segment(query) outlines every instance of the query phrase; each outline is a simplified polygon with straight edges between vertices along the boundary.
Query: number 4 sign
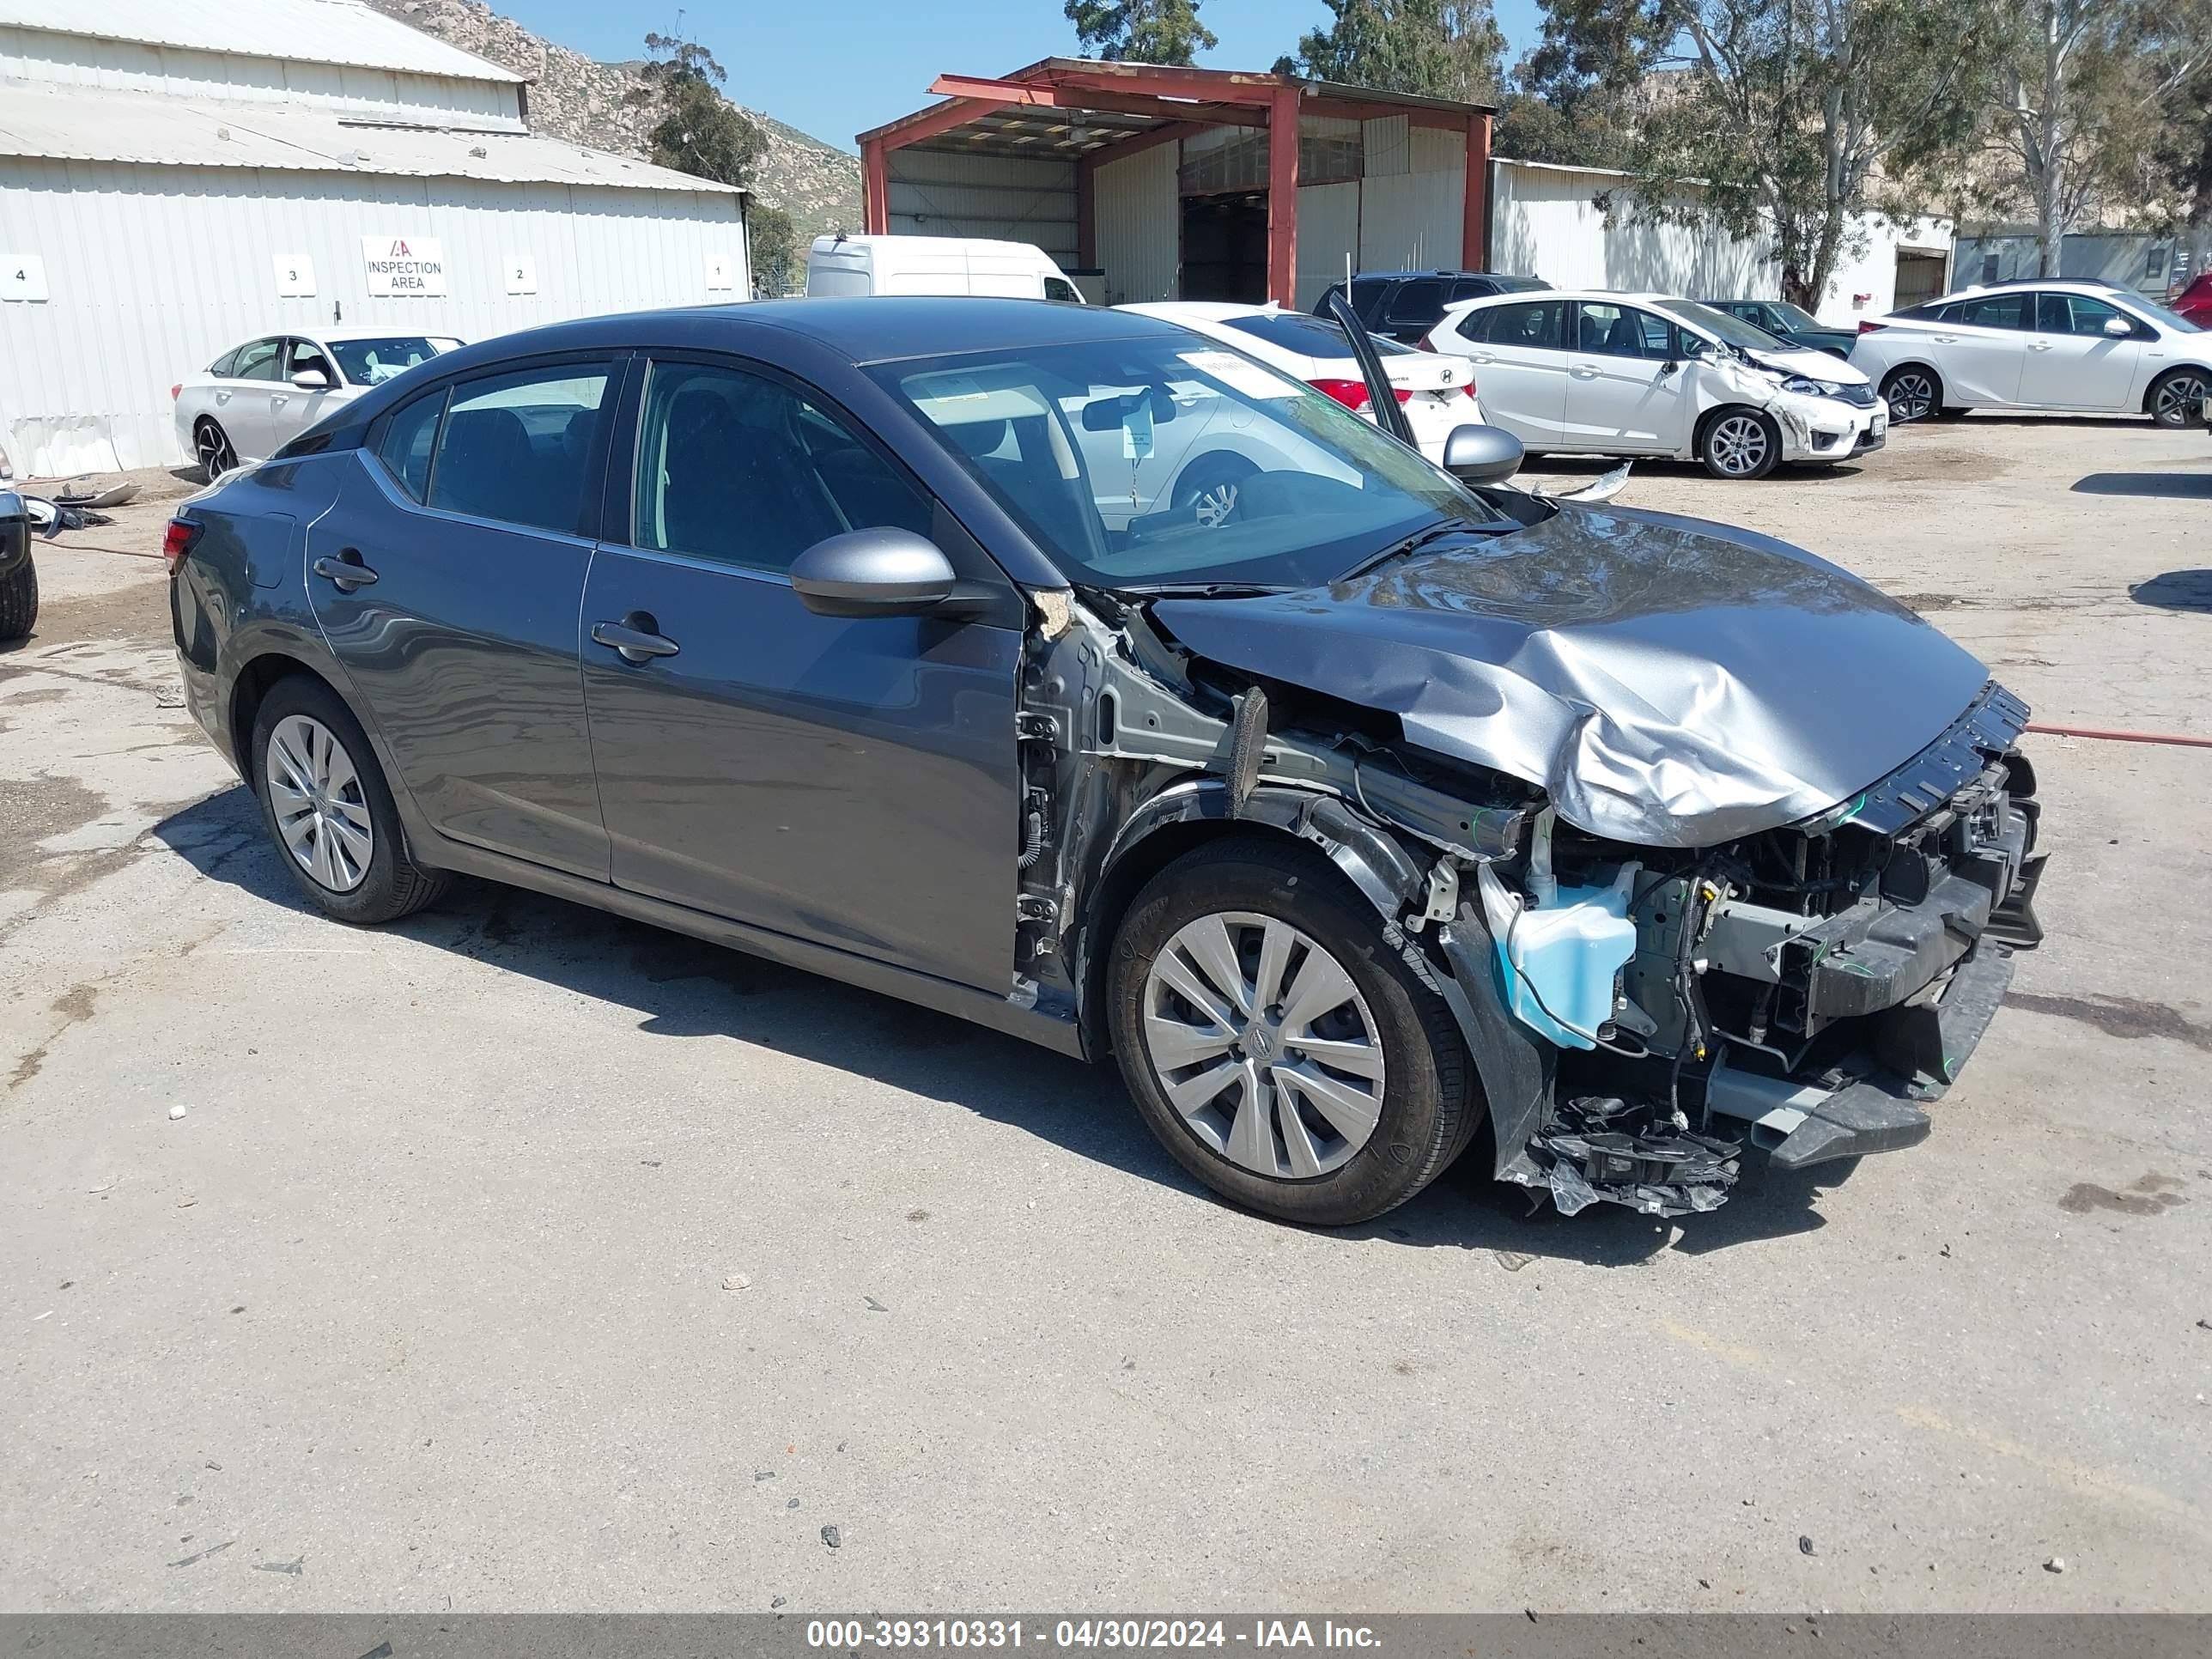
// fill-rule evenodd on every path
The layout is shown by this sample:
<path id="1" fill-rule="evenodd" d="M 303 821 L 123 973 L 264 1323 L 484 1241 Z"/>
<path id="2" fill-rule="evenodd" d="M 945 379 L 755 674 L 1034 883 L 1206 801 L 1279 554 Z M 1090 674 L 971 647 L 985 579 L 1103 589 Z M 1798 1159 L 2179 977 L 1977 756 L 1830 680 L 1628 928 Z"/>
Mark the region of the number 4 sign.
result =
<path id="1" fill-rule="evenodd" d="M 39 256 L 15 253 L 0 253 L 0 301 L 46 301 L 49 297 L 46 277 L 42 259 Z"/>

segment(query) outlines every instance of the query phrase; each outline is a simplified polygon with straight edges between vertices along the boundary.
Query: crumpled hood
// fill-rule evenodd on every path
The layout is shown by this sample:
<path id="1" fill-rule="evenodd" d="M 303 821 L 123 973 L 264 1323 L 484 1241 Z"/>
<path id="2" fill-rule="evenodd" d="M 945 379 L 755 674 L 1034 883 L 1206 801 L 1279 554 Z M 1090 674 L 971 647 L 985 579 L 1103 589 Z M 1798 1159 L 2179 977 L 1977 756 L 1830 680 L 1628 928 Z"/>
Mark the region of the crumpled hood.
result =
<path id="1" fill-rule="evenodd" d="M 1598 836 L 1652 847 L 1704 847 L 1803 819 L 1842 802 L 1919 753 L 1959 716 L 1989 678 L 1982 663 L 1912 612 L 1837 567 L 1770 537 L 1695 520 L 1638 510 L 1566 506 L 1542 524 L 1504 537 L 1455 538 L 1349 583 L 1246 599 L 1162 599 L 1152 607 L 1160 623 L 1202 658 L 1396 714 L 1411 744 L 1540 784 L 1567 823 Z"/>
<path id="2" fill-rule="evenodd" d="M 1799 375 L 1834 385 L 1863 386 L 1870 384 L 1869 376 L 1850 362 L 1815 348 L 1784 348 L 1776 349 L 1754 349 L 1751 354 L 1758 362 L 1785 374 Z"/>

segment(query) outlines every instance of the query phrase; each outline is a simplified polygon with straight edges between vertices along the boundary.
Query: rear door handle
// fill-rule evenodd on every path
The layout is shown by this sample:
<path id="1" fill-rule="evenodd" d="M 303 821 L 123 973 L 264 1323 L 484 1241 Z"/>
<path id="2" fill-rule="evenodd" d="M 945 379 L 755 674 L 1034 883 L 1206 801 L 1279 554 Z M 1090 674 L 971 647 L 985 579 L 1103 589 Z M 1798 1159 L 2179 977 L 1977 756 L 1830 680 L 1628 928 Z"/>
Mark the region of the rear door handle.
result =
<path id="1" fill-rule="evenodd" d="M 1492 364 L 1497 361 L 1492 355 L 1485 353 L 1470 353 L 1468 359 L 1474 363 L 1484 365 Z"/>
<path id="2" fill-rule="evenodd" d="M 1574 377 L 1585 380 L 1597 378 L 1601 371 L 1595 367 L 1586 364 L 1578 363 L 1571 366 L 1571 372 Z"/>
<path id="3" fill-rule="evenodd" d="M 1935 343 L 1956 343 L 1958 337 L 1947 334 L 1935 334 L 1931 337 Z"/>
<path id="4" fill-rule="evenodd" d="M 590 635 L 595 643 L 613 650 L 627 662 L 640 665 L 655 658 L 672 657 L 678 653 L 678 643 L 657 632 L 657 624 L 648 614 L 633 612 L 621 623 L 600 621 L 592 624 Z"/>
<path id="5" fill-rule="evenodd" d="M 314 574 L 331 581 L 343 592 L 374 584 L 379 580 L 378 573 L 362 563 L 357 550 L 347 548 L 337 558 L 325 557 L 317 559 L 311 567 Z"/>
<path id="6" fill-rule="evenodd" d="M 2039 351 L 2047 351 L 2053 349 L 2053 342 L 2039 339 L 2031 343 L 2030 349 Z"/>

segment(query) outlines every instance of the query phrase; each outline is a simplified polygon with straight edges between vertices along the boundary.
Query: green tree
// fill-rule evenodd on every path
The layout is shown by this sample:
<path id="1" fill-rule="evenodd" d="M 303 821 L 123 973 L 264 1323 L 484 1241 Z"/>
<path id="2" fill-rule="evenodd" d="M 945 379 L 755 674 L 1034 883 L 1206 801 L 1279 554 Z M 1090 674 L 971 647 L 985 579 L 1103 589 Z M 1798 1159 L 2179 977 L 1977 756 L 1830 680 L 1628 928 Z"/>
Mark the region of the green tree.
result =
<path id="1" fill-rule="evenodd" d="M 2188 269 L 2192 274 L 2205 269 L 2212 249 L 2212 0 L 2173 0 L 2138 17 L 2134 43 L 2145 61 L 2156 96 L 2160 119 L 2149 156 L 2159 185 L 2172 205 L 2170 217 L 2183 232 L 2191 253 Z"/>
<path id="2" fill-rule="evenodd" d="M 1200 0 L 1066 0 L 1064 14 L 1075 27 L 1079 42 L 1087 53 L 1103 59 L 1181 66 L 1190 66 L 1197 52 L 1209 50 L 1218 44 L 1216 36 L 1199 21 Z"/>
<path id="3" fill-rule="evenodd" d="M 750 244 L 750 264 L 755 294 L 760 298 L 781 298 L 792 293 L 803 270 L 793 222 L 787 211 L 763 203 L 749 202 L 746 212 Z"/>
<path id="4" fill-rule="evenodd" d="M 642 85 L 635 97 L 657 105 L 660 116 L 647 136 L 651 160 L 658 165 L 724 184 L 744 185 L 767 148 L 763 130 L 719 92 L 727 76 L 708 49 L 695 41 L 650 32 L 644 39 L 649 58 L 639 70 Z"/>
<path id="5" fill-rule="evenodd" d="M 1839 262 L 1857 249 L 1863 215 L 1908 217 L 1923 210 L 1958 179 L 1960 161 L 1982 131 L 1993 49 L 1990 0 L 1548 0 L 1563 40 L 1631 40 L 1645 70 L 1626 164 L 1638 179 L 1619 199 L 1648 215 L 1773 240 L 1787 298 L 1817 307 Z"/>
<path id="6" fill-rule="evenodd" d="M 1504 40 L 1494 18 L 1491 0 L 1327 0 L 1334 19 L 1326 27 L 1310 30 L 1300 40 L 1296 58 L 1279 60 L 1276 71 L 1301 73 L 1314 78 L 1431 96 L 1486 103 L 1497 101 L 1503 82 Z"/>
<path id="7" fill-rule="evenodd" d="M 1556 6 L 1547 8 L 1540 40 L 1516 64 L 1498 118 L 1496 149 L 1504 155 L 1585 166 L 1624 167 L 1632 160 L 1642 110 L 1651 92 L 1645 77 L 1665 57 L 1671 40 L 1667 9 L 1656 5 L 1618 4 L 1607 7 Z"/>

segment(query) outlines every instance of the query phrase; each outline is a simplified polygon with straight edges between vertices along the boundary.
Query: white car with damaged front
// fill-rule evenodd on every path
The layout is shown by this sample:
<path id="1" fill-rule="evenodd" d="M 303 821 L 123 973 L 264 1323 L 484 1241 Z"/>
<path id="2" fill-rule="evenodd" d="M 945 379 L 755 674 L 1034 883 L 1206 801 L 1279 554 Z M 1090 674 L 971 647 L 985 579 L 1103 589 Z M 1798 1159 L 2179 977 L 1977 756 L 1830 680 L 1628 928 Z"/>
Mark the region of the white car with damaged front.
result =
<path id="1" fill-rule="evenodd" d="M 1664 295 L 1587 290 L 1489 296 L 1452 305 L 1424 343 L 1472 362 L 1487 422 L 1513 433 L 1531 453 L 1665 457 L 1700 462 L 1718 478 L 1757 479 L 1782 465 L 1837 463 L 1863 456 L 1886 442 L 1889 412 L 1863 373 L 1821 351 L 1792 349 L 1760 329 L 1696 302 Z"/>

